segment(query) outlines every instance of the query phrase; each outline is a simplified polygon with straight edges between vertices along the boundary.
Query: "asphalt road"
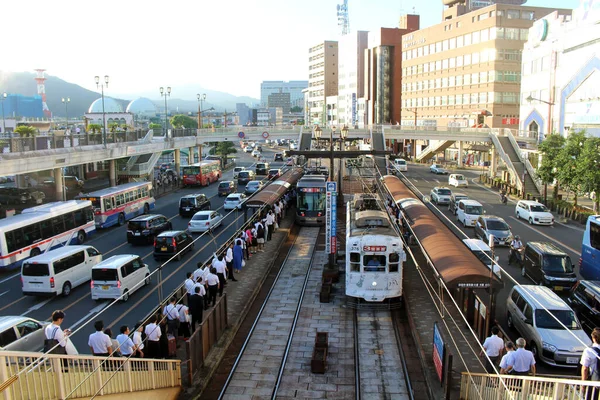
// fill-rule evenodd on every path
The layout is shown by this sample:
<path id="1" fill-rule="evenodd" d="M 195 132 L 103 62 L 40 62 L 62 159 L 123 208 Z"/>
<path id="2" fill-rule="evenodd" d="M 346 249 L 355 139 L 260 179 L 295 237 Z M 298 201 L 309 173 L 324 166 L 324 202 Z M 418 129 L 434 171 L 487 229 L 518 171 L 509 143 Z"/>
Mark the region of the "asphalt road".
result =
<path id="1" fill-rule="evenodd" d="M 429 196 L 430 190 L 436 186 L 445 186 L 454 191 L 465 193 L 471 198 L 481 203 L 487 215 L 495 215 L 503 218 L 509 225 L 514 235 L 520 235 L 523 244 L 533 241 L 551 242 L 567 253 L 576 267 L 577 273 L 584 229 L 581 225 L 571 222 L 567 224 L 557 223 L 552 226 L 546 226 L 530 225 L 522 220 L 517 220 L 515 216 L 516 201 L 510 199 L 505 206 L 500 201 L 499 193 L 490 189 L 479 183 L 478 177 L 481 170 L 467 170 L 459 171 L 468 178 L 469 184 L 468 188 L 456 188 L 448 186 L 448 175 L 435 175 L 429 172 L 429 165 L 410 164 L 405 175 L 423 194 Z M 518 336 L 518 331 L 510 330 L 506 324 L 506 301 L 508 294 L 515 282 L 505 275 L 509 275 L 520 284 L 532 284 L 532 281 L 521 276 L 520 269 L 515 265 L 508 266 L 509 251 L 507 247 L 497 247 L 494 252 L 499 258 L 499 264 L 503 269 L 502 273 L 505 286 L 497 295 L 496 318 L 514 342 Z M 448 211 L 447 206 L 441 205 L 436 212 L 443 222 L 462 238 L 475 238 L 474 228 L 463 228 L 454 215 Z M 562 375 L 578 373 L 579 370 L 551 367 L 544 365 L 539 365 L 539 372 L 547 374 L 558 374 Z M 431 208 L 437 208 L 434 204 L 429 203 Z"/>
<path id="2" fill-rule="evenodd" d="M 158 286 L 158 273 L 153 273 L 151 284 L 131 294 L 129 301 L 125 303 L 118 302 L 111 305 L 112 301 L 104 300 L 95 302 L 91 299 L 89 282 L 73 289 L 69 297 L 40 298 L 31 296 L 23 296 L 21 292 L 20 273 L 11 272 L 0 275 L 0 316 L 25 315 L 42 321 L 49 320 L 52 311 L 62 309 L 66 315 L 62 328 L 69 328 L 75 332 L 71 337 L 74 344 L 81 353 L 91 353 L 87 345 L 88 335 L 94 332 L 93 322 L 98 319 L 103 319 L 106 328 L 111 327 L 115 338 L 121 325 L 127 324 L 130 328 L 154 308 L 159 303 Z M 181 261 L 174 260 L 165 265 L 162 270 L 163 296 L 167 296 L 184 281 L 186 272 L 195 270 L 197 262 L 203 262 L 241 227 L 244 221 L 244 212 L 233 212 L 226 217 L 221 227 L 217 228 L 213 235 L 206 234 L 196 241 L 193 251 L 185 255 Z M 120 254 L 135 254 L 141 256 L 152 272 L 161 264 L 153 259 L 153 245 L 131 245 L 126 242 L 126 225 L 99 230 L 86 244 L 96 247 L 103 255 L 104 259 Z M 178 201 L 184 195 L 194 193 L 205 193 L 211 200 L 212 209 L 227 214 L 222 207 L 225 198 L 217 196 L 218 182 L 204 188 L 190 188 L 182 189 L 159 198 L 156 202 L 156 208 L 151 212 L 165 215 L 172 223 L 175 230 L 186 229 L 189 218 L 178 216 Z M 238 153 L 233 155 L 237 160 L 237 165 L 251 167 L 257 162 L 252 156 L 241 151 L 238 146 Z M 274 153 L 284 149 L 273 149 L 263 146 L 263 155 L 273 168 L 284 167 L 282 162 L 272 163 Z M 221 180 L 232 180 L 232 171 L 226 171 Z M 237 191 L 243 191 L 245 186 L 240 186 Z M 74 331 L 81 328 L 79 332 Z"/>

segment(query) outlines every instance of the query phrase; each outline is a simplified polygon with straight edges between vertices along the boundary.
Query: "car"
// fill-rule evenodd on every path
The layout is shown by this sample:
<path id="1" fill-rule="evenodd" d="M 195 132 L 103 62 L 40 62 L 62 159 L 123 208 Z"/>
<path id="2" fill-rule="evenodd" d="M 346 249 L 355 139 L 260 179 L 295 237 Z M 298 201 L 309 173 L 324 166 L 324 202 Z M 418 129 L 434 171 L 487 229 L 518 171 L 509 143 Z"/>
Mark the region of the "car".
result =
<path id="1" fill-rule="evenodd" d="M 274 162 L 279 161 L 283 162 L 284 161 L 284 157 L 282 153 L 275 153 L 274 158 Z"/>
<path id="2" fill-rule="evenodd" d="M 245 170 L 245 167 L 234 167 L 233 172 L 233 180 L 238 179 L 239 173 L 240 172 Z"/>
<path id="3" fill-rule="evenodd" d="M 239 172 L 238 179 L 238 185 L 244 185 L 251 181 L 255 179 L 256 175 L 254 171 L 246 170 Z"/>
<path id="4" fill-rule="evenodd" d="M 38 190 L 31 188 L 4 187 L 0 189 L 0 203 L 5 205 L 10 204 L 41 204 L 46 197 L 44 193 Z"/>
<path id="5" fill-rule="evenodd" d="M 248 153 L 252 153 L 253 152 L 253 148 L 252 147 L 248 145 L 248 147 L 247 145 L 244 149 L 244 152 Z"/>
<path id="6" fill-rule="evenodd" d="M 513 239 L 513 235 L 510 227 L 503 218 L 492 215 L 481 215 L 477 220 L 474 230 L 475 236 L 489 244 L 490 235 L 494 235 L 494 246 L 509 246 Z"/>
<path id="7" fill-rule="evenodd" d="M 269 180 L 277 178 L 281 176 L 281 169 L 270 169 L 268 172 L 267 179 L 269 179 Z"/>
<path id="8" fill-rule="evenodd" d="M 529 224 L 544 225 L 554 225 L 554 217 L 552 213 L 542 204 L 538 202 L 534 201 L 526 200 L 520 200 L 517 204 L 515 210 L 515 214 L 517 219 L 522 219 L 527 220 Z"/>
<path id="9" fill-rule="evenodd" d="M 226 196 L 232 193 L 235 193 L 237 189 L 237 185 L 235 181 L 222 181 L 219 183 L 218 190 L 218 195 L 219 197 L 224 196 Z"/>
<path id="10" fill-rule="evenodd" d="M 500 260 L 498 256 L 494 256 L 492 251 L 488 244 L 483 241 L 479 239 L 463 239 L 463 242 L 471 251 L 487 268 L 492 270 L 495 275 L 500 279 L 502 278 L 501 273 L 501 267 L 496 263 Z"/>
<path id="11" fill-rule="evenodd" d="M 261 153 L 262 153 L 263 150 L 261 145 L 256 145 L 254 149 Z"/>
<path id="12" fill-rule="evenodd" d="M 452 193 L 450 189 L 445 187 L 434 187 L 430 192 L 431 201 L 436 204 L 440 205 L 441 204 L 449 204 Z"/>
<path id="13" fill-rule="evenodd" d="M 169 258 L 176 256 L 177 260 L 181 260 L 183 254 L 192 251 L 194 246 L 193 241 L 193 237 L 185 231 L 179 230 L 173 231 L 166 231 L 159 234 L 154 241 L 154 259 L 157 260 L 163 258 Z"/>
<path id="14" fill-rule="evenodd" d="M 254 181 L 251 181 L 246 185 L 245 192 L 246 195 L 252 194 L 258 191 L 263 188 L 264 184 L 260 181 L 256 180 L 252 180 Z"/>
<path id="15" fill-rule="evenodd" d="M 292 142 L 289 142 L 289 149 L 292 150 L 296 150 L 297 148 L 297 147 L 296 143 Z"/>
<path id="16" fill-rule="evenodd" d="M 406 172 L 408 171 L 407 164 L 406 160 L 399 158 L 400 159 L 395 159 L 392 164 L 395 170 L 401 172 Z"/>
<path id="17" fill-rule="evenodd" d="M 15 351 L 38 352 L 44 349 L 45 334 L 45 329 L 49 322 L 43 322 L 24 316 L 0 316 L 0 349 L 4 351 Z"/>
<path id="18" fill-rule="evenodd" d="M 212 231 L 221 225 L 222 223 L 223 216 L 219 213 L 215 211 L 199 211 L 192 217 L 188 224 L 188 231 L 194 233 Z"/>
<path id="19" fill-rule="evenodd" d="M 294 159 L 291 157 L 289 157 L 286 162 L 286 166 L 293 166 L 294 164 Z"/>
<path id="20" fill-rule="evenodd" d="M 445 169 L 439 164 L 434 164 L 429 167 L 431 173 L 447 175 L 448 173 L 449 172 Z"/>
<path id="21" fill-rule="evenodd" d="M 180 198 L 179 205 L 179 216 L 187 216 L 192 215 L 197 212 L 203 210 L 210 210 L 211 206 L 210 201 L 205 194 L 198 193 L 186 195 Z"/>
<path id="22" fill-rule="evenodd" d="M 577 282 L 577 276 L 575 273 L 575 268 L 569 256 L 563 251 L 552 243 L 546 242 L 528 242 L 525 246 L 521 271 L 522 277 L 528 277 L 536 284 L 546 286 L 557 292 L 570 291 Z"/>
<path id="23" fill-rule="evenodd" d="M 462 223 L 464 228 L 469 227 L 474 227 L 478 218 L 485 213 L 482 206 L 479 202 L 469 199 L 464 200 L 459 200 L 457 208 L 457 220 Z"/>
<path id="24" fill-rule="evenodd" d="M 448 205 L 448 209 L 452 214 L 457 215 L 457 211 L 458 203 L 461 200 L 469 199 L 467 195 L 463 193 L 455 193 L 454 191 L 450 197 L 450 201 Z"/>
<path id="25" fill-rule="evenodd" d="M 460 174 L 450 174 L 448 179 L 448 183 L 450 186 L 454 186 L 458 188 L 460 186 L 464 187 L 468 187 L 468 182 L 464 175 Z"/>
<path id="26" fill-rule="evenodd" d="M 247 198 L 246 194 L 240 193 L 236 193 L 228 195 L 224 202 L 223 209 L 225 210 L 242 209 L 243 205 Z"/>
<path id="27" fill-rule="evenodd" d="M 547 287 L 534 285 L 514 285 L 510 292 L 506 302 L 507 318 L 507 324 L 509 328 L 516 329 L 525 340 L 534 357 L 550 365 L 563 367 L 578 368 L 584 349 L 592 342 L 583 329 L 575 313 L 567 303 Z"/>
<path id="28" fill-rule="evenodd" d="M 164 231 L 172 230 L 172 224 L 164 215 L 156 214 L 146 214 L 134 218 L 129 221 L 127 227 L 127 243 L 152 243 L 155 236 Z"/>
<path id="29" fill-rule="evenodd" d="M 566 301 L 576 313 L 584 329 L 589 335 L 596 327 L 600 326 L 600 281 L 580 280 L 571 290 L 569 296 Z"/>
<path id="30" fill-rule="evenodd" d="M 256 165 L 255 171 L 256 175 L 267 175 L 271 164 L 263 162 L 258 162 Z"/>
<path id="31" fill-rule="evenodd" d="M 252 151 L 251 155 L 254 157 L 260 157 L 261 153 L 261 152 L 255 149 L 255 150 Z"/>

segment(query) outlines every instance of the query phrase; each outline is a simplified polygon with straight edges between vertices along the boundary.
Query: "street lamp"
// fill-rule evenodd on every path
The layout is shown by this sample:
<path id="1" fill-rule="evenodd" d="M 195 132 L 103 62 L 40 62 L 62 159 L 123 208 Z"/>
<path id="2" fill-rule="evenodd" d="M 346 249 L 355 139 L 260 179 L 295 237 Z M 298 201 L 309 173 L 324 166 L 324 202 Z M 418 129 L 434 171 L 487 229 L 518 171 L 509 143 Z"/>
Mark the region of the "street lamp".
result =
<path id="1" fill-rule="evenodd" d="M 109 76 L 105 74 L 104 79 L 104 83 L 100 83 L 100 78 L 99 76 L 95 76 L 95 80 L 97 87 L 101 88 L 102 107 L 103 121 L 103 144 L 106 149 L 107 144 L 106 127 L 105 105 L 104 96 L 104 87 L 108 87 L 109 80 Z"/>
<path id="2" fill-rule="evenodd" d="M 198 106 L 198 128 L 201 129 L 203 124 L 202 125 L 202 121 L 203 117 L 201 116 L 203 103 L 206 99 L 206 95 L 205 93 L 203 94 L 197 94 L 197 98 L 199 103 Z"/>
<path id="3" fill-rule="evenodd" d="M 68 97 L 66 98 L 62 98 L 61 100 L 63 104 L 65 104 L 66 123 L 65 134 L 69 133 L 68 132 L 68 103 L 70 102 L 70 98 Z"/>
<path id="4" fill-rule="evenodd" d="M 555 103 L 539 99 L 535 98 L 534 99 L 531 95 L 526 98 L 526 99 L 528 102 L 537 101 L 547 104 L 551 106 L 555 105 Z"/>
<path id="5" fill-rule="evenodd" d="M 167 87 L 165 92 L 164 87 L 160 87 L 160 94 L 163 98 L 164 96 L 165 108 L 165 138 L 168 137 L 168 114 L 167 101 L 167 97 L 170 97 L 171 91 L 171 87 Z"/>
<path id="6" fill-rule="evenodd" d="M 317 124 L 314 129 L 314 136 L 317 141 L 317 146 L 318 148 L 320 144 L 320 140 L 322 132 L 321 128 L 320 128 Z"/>

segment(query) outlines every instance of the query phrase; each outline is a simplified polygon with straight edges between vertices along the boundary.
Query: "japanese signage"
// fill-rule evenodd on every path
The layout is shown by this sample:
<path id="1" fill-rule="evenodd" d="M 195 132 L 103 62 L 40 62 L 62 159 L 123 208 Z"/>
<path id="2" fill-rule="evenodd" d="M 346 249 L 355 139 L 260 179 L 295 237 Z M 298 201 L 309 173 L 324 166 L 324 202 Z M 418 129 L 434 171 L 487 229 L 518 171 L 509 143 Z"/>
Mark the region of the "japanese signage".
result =
<path id="1" fill-rule="evenodd" d="M 356 93 L 352 93 L 352 108 L 351 106 L 352 112 L 352 125 L 356 125 L 357 121 L 357 102 Z"/>
<path id="2" fill-rule="evenodd" d="M 368 252 L 382 252 L 386 251 L 386 246 L 363 246 L 363 251 Z"/>
<path id="3" fill-rule="evenodd" d="M 336 230 L 337 230 L 336 223 L 337 206 L 336 202 L 337 196 L 337 182 L 328 181 L 326 185 L 326 253 L 335 254 L 337 245 Z"/>
<path id="4" fill-rule="evenodd" d="M 445 344 L 438 326 L 437 322 L 434 322 L 433 348 L 433 359 L 435 370 L 440 382 L 443 382 L 444 364 L 445 348 Z"/>
<path id="5" fill-rule="evenodd" d="M 487 288 L 489 287 L 489 283 L 459 283 L 458 282 L 457 287 L 462 288 Z"/>

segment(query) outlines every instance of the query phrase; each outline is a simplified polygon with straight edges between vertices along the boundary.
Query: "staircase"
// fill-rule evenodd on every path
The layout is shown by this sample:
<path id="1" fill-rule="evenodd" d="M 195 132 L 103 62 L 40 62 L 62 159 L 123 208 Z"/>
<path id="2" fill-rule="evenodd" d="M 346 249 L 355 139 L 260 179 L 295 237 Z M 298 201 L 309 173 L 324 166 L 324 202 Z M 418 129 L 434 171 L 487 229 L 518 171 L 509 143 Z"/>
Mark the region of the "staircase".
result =
<path id="1" fill-rule="evenodd" d="M 535 197 L 540 197 L 540 193 L 537 186 L 529 172 L 524 175 L 525 167 L 524 163 L 519 156 L 517 152 L 518 150 L 508 136 L 497 136 L 492 134 L 492 139 L 495 145 L 501 147 L 498 149 L 501 156 L 509 168 L 509 171 L 515 176 L 515 180 L 524 184 L 523 189 L 524 193 L 529 193 Z M 510 160 L 509 164 L 503 156 L 503 155 Z M 525 176 L 525 180 L 523 183 L 523 176 Z M 495 136 L 497 140 L 493 140 Z"/>
<path id="2" fill-rule="evenodd" d="M 306 129 L 302 128 L 300 135 L 299 143 L 298 148 L 297 150 L 301 151 L 310 150 L 311 148 L 312 135 L 312 131 L 310 129 Z"/>
<path id="3" fill-rule="evenodd" d="M 416 160 L 417 162 L 429 160 L 437 154 L 444 151 L 450 147 L 455 141 L 448 140 L 446 141 L 430 141 L 430 145 L 424 149 L 421 153 L 416 156 Z"/>
<path id="4" fill-rule="evenodd" d="M 371 131 L 371 138 L 372 150 L 384 151 L 386 150 L 385 145 L 385 140 L 384 136 L 383 131 L 377 131 L 373 128 Z M 386 157 L 382 155 L 374 156 L 375 164 L 379 170 L 381 174 L 386 174 L 387 172 Z"/>
<path id="5" fill-rule="evenodd" d="M 124 170 L 119 170 L 118 173 L 119 176 L 135 177 L 141 177 L 149 175 L 153 175 L 154 167 L 156 164 L 162 153 L 161 151 L 156 153 L 152 153 L 140 155 L 132 156 L 128 161 Z"/>

